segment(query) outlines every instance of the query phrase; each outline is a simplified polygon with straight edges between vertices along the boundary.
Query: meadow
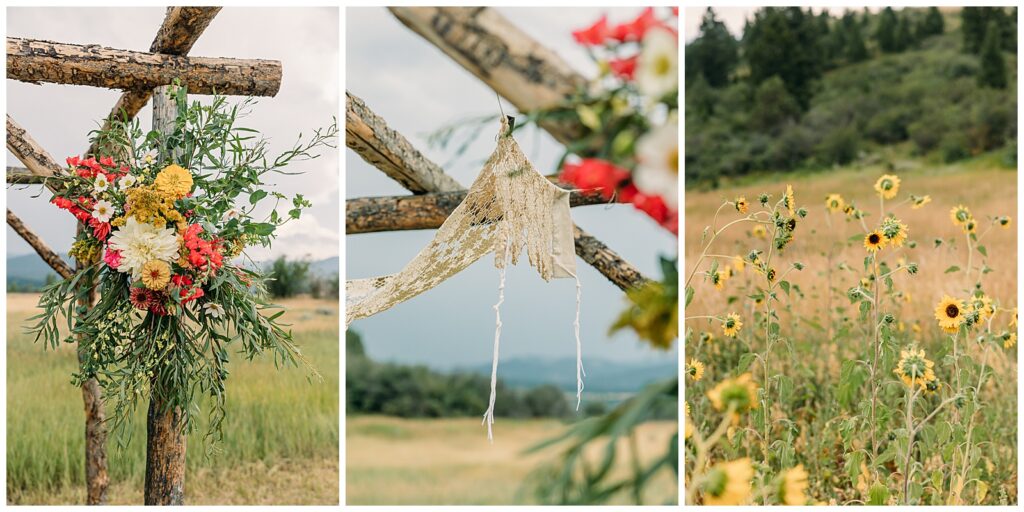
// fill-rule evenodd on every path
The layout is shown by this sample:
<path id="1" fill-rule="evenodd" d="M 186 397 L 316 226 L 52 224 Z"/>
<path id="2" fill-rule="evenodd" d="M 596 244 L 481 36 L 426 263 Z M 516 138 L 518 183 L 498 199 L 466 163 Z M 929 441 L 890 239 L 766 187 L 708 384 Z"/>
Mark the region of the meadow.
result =
<path id="1" fill-rule="evenodd" d="M 522 454 L 526 449 L 564 431 L 567 425 L 557 420 L 500 418 L 495 426 L 495 440 L 491 445 L 477 418 L 433 419 L 406 419 L 383 416 L 357 416 L 346 419 L 346 503 L 352 505 L 517 505 L 538 503 L 531 490 L 531 479 L 539 465 L 553 460 L 558 452 L 559 444 L 529 455 Z M 675 421 L 652 421 L 638 425 L 636 438 L 642 461 L 647 462 L 664 453 L 664 448 L 679 427 Z M 675 476 L 669 471 L 661 471 L 651 479 L 644 491 L 644 503 L 677 503 L 678 488 Z M 596 465 L 600 458 L 604 443 L 594 443 L 586 457 Z M 625 438 L 615 447 L 623 455 L 617 460 L 627 460 Z M 618 473 L 630 471 L 620 464 L 611 471 Z"/>
<path id="2" fill-rule="evenodd" d="M 935 164 L 893 153 L 873 164 L 851 165 L 826 171 L 745 177 L 716 190 L 688 190 L 685 198 L 686 283 L 692 290 L 685 313 L 687 432 L 685 453 L 688 504 L 1013 504 L 1017 502 L 1016 224 L 1016 172 L 990 154 L 952 164 Z M 874 188 L 883 176 L 897 176 L 900 183 L 883 194 Z M 961 204 L 971 213 L 955 224 L 950 211 Z M 832 193 L 842 196 L 830 212 L 825 200 Z M 866 240 L 878 228 L 878 251 Z M 974 238 L 965 232 L 971 219 Z M 1009 216 L 1006 228 L 997 219 Z M 787 202 L 787 185 L 794 193 Z M 771 194 L 762 205 L 761 193 Z"/>
<path id="3" fill-rule="evenodd" d="M 282 300 L 288 311 L 284 318 L 293 325 L 296 342 L 324 379 L 310 381 L 308 372 L 300 368 L 275 369 L 272 359 L 258 359 L 250 363 L 237 353 L 229 366 L 227 414 L 223 440 L 215 445 L 216 453 L 206 456 L 210 444 L 204 441 L 205 417 L 189 438 L 186 479 L 186 503 L 193 505 L 220 505 L 339 504 L 338 442 L 339 372 L 338 302 L 305 298 Z M 37 294 L 7 294 L 7 497 L 10 504 L 82 504 L 85 500 L 83 450 L 83 414 L 80 390 L 69 383 L 77 365 L 73 346 L 67 345 L 52 353 L 23 333 L 26 318 L 34 314 Z M 145 468 L 145 401 L 135 420 L 133 439 L 122 449 L 112 437 L 108 448 L 111 504 L 141 503 Z"/>

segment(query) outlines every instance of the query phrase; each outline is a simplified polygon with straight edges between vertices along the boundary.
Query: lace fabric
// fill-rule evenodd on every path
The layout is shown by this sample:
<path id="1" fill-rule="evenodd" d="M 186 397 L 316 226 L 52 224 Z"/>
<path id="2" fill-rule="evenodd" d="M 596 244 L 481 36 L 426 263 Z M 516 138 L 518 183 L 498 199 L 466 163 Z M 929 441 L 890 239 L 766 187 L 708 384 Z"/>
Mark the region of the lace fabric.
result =
<path id="1" fill-rule="evenodd" d="M 579 282 L 576 273 L 573 227 L 569 210 L 569 192 L 553 184 L 535 169 L 509 132 L 509 122 L 503 116 L 496 148 L 469 189 L 464 200 L 438 229 L 433 239 L 398 273 L 380 277 L 346 281 L 346 326 L 355 320 L 377 314 L 433 288 L 490 253 L 494 254 L 494 264 L 501 276 L 500 297 L 495 307 L 496 321 L 490 403 L 484 418 L 491 439 L 501 321 L 499 307 L 504 297 L 504 270 L 509 263 L 516 265 L 524 252 L 529 263 L 545 281 L 555 278 L 574 278 L 577 282 L 577 311 L 574 326 L 577 343 L 577 359 L 578 409 L 583 377 L 579 336 Z"/>

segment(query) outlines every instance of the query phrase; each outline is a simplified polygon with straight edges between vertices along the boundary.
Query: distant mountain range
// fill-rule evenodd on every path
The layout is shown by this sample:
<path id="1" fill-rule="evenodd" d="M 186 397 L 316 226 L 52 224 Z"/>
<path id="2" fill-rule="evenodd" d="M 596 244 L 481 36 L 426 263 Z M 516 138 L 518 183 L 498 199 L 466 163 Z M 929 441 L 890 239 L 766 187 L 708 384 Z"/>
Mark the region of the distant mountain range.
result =
<path id="1" fill-rule="evenodd" d="M 48 276 L 56 277 L 56 273 L 35 253 L 30 253 L 19 255 L 7 255 L 7 290 L 37 290 L 44 285 Z M 310 274 L 319 277 L 329 277 L 339 274 L 339 257 L 332 257 L 310 262 Z M 71 265 L 73 264 L 67 254 L 61 253 L 60 256 Z"/>
<path id="2" fill-rule="evenodd" d="M 678 363 L 674 360 L 651 362 L 622 362 L 583 357 L 585 373 L 585 390 L 597 393 L 635 393 L 650 383 L 678 376 Z M 515 358 L 501 361 L 499 365 L 499 378 L 507 385 L 514 388 L 530 388 L 545 384 L 554 384 L 564 391 L 576 393 L 576 362 L 574 358 L 545 359 L 535 358 Z M 459 368 L 453 371 L 458 371 L 490 375 L 491 367 L 489 363 Z"/>

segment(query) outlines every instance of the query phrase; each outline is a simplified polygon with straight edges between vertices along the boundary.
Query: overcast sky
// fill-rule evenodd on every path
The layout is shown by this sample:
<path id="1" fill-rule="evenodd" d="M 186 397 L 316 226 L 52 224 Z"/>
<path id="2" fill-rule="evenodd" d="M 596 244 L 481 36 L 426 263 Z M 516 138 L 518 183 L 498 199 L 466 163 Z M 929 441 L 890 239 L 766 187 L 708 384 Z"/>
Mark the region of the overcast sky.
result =
<path id="1" fill-rule="evenodd" d="M 444 126 L 472 117 L 499 114 L 497 99 L 492 90 L 403 25 L 384 8 L 349 8 L 346 12 L 346 90 L 363 99 L 369 107 L 466 187 L 470 184 L 493 149 L 496 121 L 483 127 L 480 137 L 463 156 L 451 164 L 452 152 L 429 148 L 425 135 Z M 490 362 L 494 327 L 493 305 L 497 297 L 498 275 L 491 258 L 486 258 L 436 288 L 376 316 L 354 322 L 351 327 L 363 335 L 369 355 L 377 359 L 451 367 Z M 545 282 L 525 263 L 509 271 L 502 314 L 502 358 L 525 356 L 574 357 L 575 351 L 572 325 L 575 308 L 575 283 L 569 279 Z M 657 254 L 675 255 L 677 239 L 628 205 L 573 208 L 572 219 L 652 277 L 658 277 Z M 609 338 L 606 331 L 624 305 L 623 293 L 587 264 L 578 260 L 583 295 L 582 322 L 584 356 L 618 360 L 675 360 L 676 354 L 653 351 L 628 332 Z M 502 13 L 524 31 L 564 57 L 573 67 L 590 76 L 596 71 L 584 51 L 573 42 L 570 31 L 590 25 L 606 10 L 611 22 L 626 21 L 637 15 L 640 9 L 550 8 L 499 8 Z M 346 238 L 347 278 L 371 277 L 399 271 L 433 237 L 434 231 L 401 232 L 351 235 Z M 345 150 L 347 198 L 409 193 L 350 150 Z M 524 151 L 541 173 L 552 173 L 563 148 L 543 132 L 528 129 L 516 136 Z M 506 113 L 513 110 L 510 104 L 502 102 Z"/>
<path id="2" fill-rule="evenodd" d="M 339 111 L 338 45 L 339 41 L 338 12 L 336 8 L 256 8 L 226 7 L 217 15 L 189 53 L 194 56 L 273 59 L 283 62 L 283 79 L 279 94 L 273 98 L 260 98 L 258 105 L 242 125 L 259 130 L 269 141 L 272 156 L 291 147 L 299 133 L 308 134 L 314 128 L 328 126 Z M 67 156 L 79 154 L 87 148 L 88 134 L 109 112 L 121 94 L 117 91 L 89 87 L 56 85 L 33 85 L 7 80 L 7 112 L 61 164 Z M 164 7 L 126 8 L 7 8 L 7 36 L 86 44 L 97 44 L 114 48 L 147 51 L 164 16 Z M 275 176 L 270 180 L 282 194 L 304 193 L 315 205 L 299 220 L 283 228 L 275 246 L 268 251 L 259 247 L 246 251 L 257 260 L 281 254 L 319 259 L 338 255 L 340 190 L 339 151 L 328 149 L 321 158 L 296 164 L 288 169 L 306 171 L 301 176 Z M 51 195 L 33 198 L 40 186 L 8 188 L 8 207 L 56 250 L 68 251 L 74 232 L 73 217 L 45 203 Z M 31 248 L 8 227 L 8 256 L 31 252 Z M 140 114 L 140 121 L 146 130 L 152 125 L 149 105 Z M 21 165 L 8 152 L 7 165 Z"/>

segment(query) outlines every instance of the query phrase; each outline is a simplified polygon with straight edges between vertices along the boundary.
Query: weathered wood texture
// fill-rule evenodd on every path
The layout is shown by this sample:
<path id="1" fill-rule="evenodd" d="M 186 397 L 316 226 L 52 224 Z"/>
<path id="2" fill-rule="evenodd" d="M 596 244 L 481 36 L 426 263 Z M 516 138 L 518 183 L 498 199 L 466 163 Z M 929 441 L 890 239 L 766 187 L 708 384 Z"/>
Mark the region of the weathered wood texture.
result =
<path id="1" fill-rule="evenodd" d="M 461 185 L 438 166 L 426 158 L 402 135 L 389 127 L 385 121 L 366 106 L 362 99 L 346 91 L 346 144 L 370 164 L 374 166 L 415 194 L 424 194 L 430 192 L 450 192 L 462 189 Z"/>
<path id="2" fill-rule="evenodd" d="M 649 281 L 638 269 L 609 248 L 599 240 L 578 227 L 574 225 L 575 252 L 578 256 L 589 264 L 623 291 L 640 286 Z"/>
<path id="3" fill-rule="evenodd" d="M 149 52 L 173 55 L 187 55 L 199 37 L 222 8 L 218 7 L 168 7 L 163 21 L 150 47 Z M 151 89 L 124 91 L 121 96 L 105 120 L 102 129 L 109 129 L 111 119 L 133 119 L 151 98 Z M 98 148 L 93 144 L 85 154 L 97 155 Z"/>
<path id="4" fill-rule="evenodd" d="M 184 420 L 181 409 L 177 407 L 167 408 L 154 395 L 150 401 L 147 417 L 147 444 L 144 501 L 145 505 L 184 505 L 184 491 L 186 452 L 186 438 L 182 428 Z"/>
<path id="5" fill-rule="evenodd" d="M 7 133 L 6 138 L 7 149 L 33 174 L 42 177 L 48 177 L 61 172 L 62 170 L 48 153 L 8 114 L 6 120 Z"/>
<path id="6" fill-rule="evenodd" d="M 110 482 L 106 449 L 107 435 L 101 390 L 97 380 L 92 377 L 81 384 L 85 419 L 84 431 L 85 439 L 85 468 L 87 492 L 87 505 L 103 505 L 107 503 L 107 493 Z M 95 277 L 81 279 L 77 285 L 81 294 L 77 305 L 83 310 L 87 310 L 95 306 L 98 299 Z M 89 354 L 78 349 L 78 359 L 80 367 L 85 364 Z M 80 272 L 90 266 L 76 259 L 76 271 Z M 80 222 L 77 227 L 79 233 L 87 228 Z M 82 335 L 78 336 L 78 347 L 81 347 Z"/>
<path id="7" fill-rule="evenodd" d="M 416 196 L 387 196 L 350 199 L 346 201 L 346 234 L 354 234 L 387 231 L 430 229 L 437 229 L 464 199 L 467 192 L 462 190 L 457 192 L 435 193 Z M 573 191 L 570 196 L 570 205 L 574 207 L 608 203 L 598 194 L 582 194 Z"/>
<path id="8" fill-rule="evenodd" d="M 35 250 L 35 251 L 57 274 L 66 279 L 73 275 L 73 271 L 69 265 L 38 236 L 26 226 L 22 220 L 18 217 L 9 209 L 7 209 L 7 222 L 10 227 Z"/>
<path id="9" fill-rule="evenodd" d="M 275 96 L 280 88 L 282 69 L 280 61 L 252 59 L 207 58 L 167 55 L 106 48 L 93 45 L 79 45 L 8 37 L 7 42 L 7 78 L 32 83 L 54 83 L 91 86 L 127 90 L 149 88 L 170 84 L 176 79 L 188 87 L 190 92 L 201 94 L 234 94 L 256 96 Z"/>
<path id="10" fill-rule="evenodd" d="M 24 167 L 7 166 L 7 171 L 6 180 L 8 184 L 40 184 L 44 183 L 45 177 L 36 175 Z"/>
<path id="11" fill-rule="evenodd" d="M 587 80 L 575 71 L 560 57 L 523 32 L 492 8 L 480 7 L 391 7 L 390 11 L 405 25 L 431 43 L 506 99 L 522 112 L 551 108 L 563 103 L 570 96 L 585 86 Z M 544 120 L 540 124 L 560 142 L 567 145 L 577 141 L 584 128 L 577 123 L 564 121 Z"/>
<path id="12" fill-rule="evenodd" d="M 159 388 L 161 382 L 165 381 L 160 373 L 163 369 L 159 369 L 152 379 L 150 403 L 147 418 L 147 450 L 144 501 L 146 505 L 184 505 L 185 468 L 186 456 L 186 437 L 184 433 L 184 419 L 181 407 L 171 407 L 163 402 L 162 397 L 166 391 Z M 153 130 L 166 134 L 173 129 L 177 111 L 173 96 L 174 86 L 163 86 L 153 90 Z"/>

